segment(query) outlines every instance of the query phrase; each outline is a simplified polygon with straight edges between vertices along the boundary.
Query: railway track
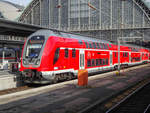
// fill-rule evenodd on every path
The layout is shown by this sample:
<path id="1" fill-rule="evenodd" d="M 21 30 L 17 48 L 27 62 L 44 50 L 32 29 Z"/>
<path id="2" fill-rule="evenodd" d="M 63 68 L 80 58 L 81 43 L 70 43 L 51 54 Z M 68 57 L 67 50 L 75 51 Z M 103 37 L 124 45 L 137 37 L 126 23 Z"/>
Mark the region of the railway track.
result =
<path id="1" fill-rule="evenodd" d="M 79 113 L 150 113 L 150 112 L 147 111 L 150 111 L 150 82 L 150 78 L 147 78 L 134 85 L 123 91 L 118 94 L 114 95 L 106 100 L 103 100 L 105 101 L 99 103 L 99 102 L 94 104 L 94 105 L 89 106 L 88 109 L 85 110 Z"/>
<path id="2" fill-rule="evenodd" d="M 106 113 L 149 113 L 150 109 L 150 81 L 147 85 L 146 83 L 145 85 L 140 87 L 125 98 L 113 107 L 109 109 Z"/>

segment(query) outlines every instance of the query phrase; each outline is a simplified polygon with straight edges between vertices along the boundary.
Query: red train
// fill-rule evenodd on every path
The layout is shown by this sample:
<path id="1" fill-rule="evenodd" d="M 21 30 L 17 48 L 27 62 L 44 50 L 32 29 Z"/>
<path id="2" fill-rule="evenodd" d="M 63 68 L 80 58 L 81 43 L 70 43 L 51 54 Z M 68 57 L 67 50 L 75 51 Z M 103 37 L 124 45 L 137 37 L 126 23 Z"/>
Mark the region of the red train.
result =
<path id="1" fill-rule="evenodd" d="M 72 34 L 65 33 L 57 31 L 47 30 L 39 30 L 31 35 L 26 41 L 24 47 L 22 55 L 21 66 L 20 70 L 27 83 L 42 83 L 53 82 L 55 83 L 60 80 L 71 79 L 75 77 L 77 77 L 78 70 L 81 69 L 87 69 L 89 73 L 96 72 L 104 71 L 112 69 L 117 68 L 118 64 L 118 46 L 113 44 L 109 42 L 81 36 Z M 121 45 L 120 48 L 120 60 L 121 66 L 127 66 L 139 64 L 144 63 L 148 63 L 150 59 L 150 56 L 149 51 L 150 50 L 139 47 L 125 46 Z"/>

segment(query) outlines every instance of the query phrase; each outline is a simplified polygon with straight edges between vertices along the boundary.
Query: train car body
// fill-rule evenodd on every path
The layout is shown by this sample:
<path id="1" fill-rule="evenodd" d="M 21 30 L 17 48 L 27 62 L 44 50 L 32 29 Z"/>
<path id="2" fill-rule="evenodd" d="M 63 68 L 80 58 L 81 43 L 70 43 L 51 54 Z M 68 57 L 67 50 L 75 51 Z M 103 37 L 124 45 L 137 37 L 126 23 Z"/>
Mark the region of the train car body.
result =
<path id="1" fill-rule="evenodd" d="M 81 36 L 77 35 L 69 34 L 57 31 L 45 30 L 41 30 L 34 33 L 27 39 L 23 49 L 20 72 L 21 71 L 24 78 L 25 78 L 25 82 L 32 83 L 39 83 L 56 82 L 60 80 L 71 79 L 75 77 L 77 77 L 78 70 L 83 69 L 87 69 L 89 73 L 109 70 L 112 69 L 117 68 L 118 64 L 118 46 L 106 41 L 99 40 Z M 143 49 L 139 47 L 138 48 L 120 45 L 120 60 L 121 66 L 126 66 L 139 64 L 145 62 L 146 64 L 149 60 L 149 52 L 147 49 Z"/>

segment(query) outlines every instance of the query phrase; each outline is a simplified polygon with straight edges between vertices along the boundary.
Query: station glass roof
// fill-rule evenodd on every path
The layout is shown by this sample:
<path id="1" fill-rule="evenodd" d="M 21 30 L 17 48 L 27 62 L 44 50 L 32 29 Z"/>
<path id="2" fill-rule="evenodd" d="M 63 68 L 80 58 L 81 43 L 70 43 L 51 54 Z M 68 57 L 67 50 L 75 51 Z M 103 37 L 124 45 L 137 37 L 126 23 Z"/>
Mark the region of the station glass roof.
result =
<path id="1" fill-rule="evenodd" d="M 149 9 L 150 9 L 150 0 L 142 0 Z"/>

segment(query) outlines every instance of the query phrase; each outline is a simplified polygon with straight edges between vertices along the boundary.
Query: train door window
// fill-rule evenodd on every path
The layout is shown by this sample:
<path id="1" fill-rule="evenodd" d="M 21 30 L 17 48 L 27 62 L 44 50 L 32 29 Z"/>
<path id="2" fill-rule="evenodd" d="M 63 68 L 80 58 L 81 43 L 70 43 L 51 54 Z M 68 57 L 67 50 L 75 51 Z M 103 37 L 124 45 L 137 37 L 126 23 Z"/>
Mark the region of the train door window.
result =
<path id="1" fill-rule="evenodd" d="M 54 64 L 58 61 L 59 57 L 60 48 L 57 48 L 55 52 L 53 64 Z"/>
<path id="2" fill-rule="evenodd" d="M 96 49 L 96 45 L 94 41 L 93 44 L 93 48 Z"/>
<path id="3" fill-rule="evenodd" d="M 87 41 L 86 43 L 85 41 L 86 48 L 89 48 L 88 45 Z"/>
<path id="4" fill-rule="evenodd" d="M 92 66 L 95 66 L 95 59 L 92 59 Z"/>
<path id="5" fill-rule="evenodd" d="M 117 52 L 115 52 L 115 57 L 117 57 Z"/>
<path id="6" fill-rule="evenodd" d="M 97 44 L 97 48 L 100 49 L 99 43 L 95 43 Z"/>
<path id="7" fill-rule="evenodd" d="M 68 49 L 69 48 L 66 48 L 65 51 L 65 57 L 68 58 L 68 52 L 69 54 Z"/>
<path id="8" fill-rule="evenodd" d="M 91 65 L 91 60 L 89 58 L 87 61 L 87 67 L 90 67 Z"/>
<path id="9" fill-rule="evenodd" d="M 72 57 L 75 58 L 76 56 L 76 49 L 72 49 Z"/>

